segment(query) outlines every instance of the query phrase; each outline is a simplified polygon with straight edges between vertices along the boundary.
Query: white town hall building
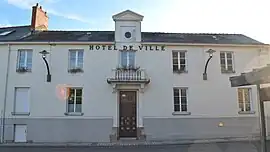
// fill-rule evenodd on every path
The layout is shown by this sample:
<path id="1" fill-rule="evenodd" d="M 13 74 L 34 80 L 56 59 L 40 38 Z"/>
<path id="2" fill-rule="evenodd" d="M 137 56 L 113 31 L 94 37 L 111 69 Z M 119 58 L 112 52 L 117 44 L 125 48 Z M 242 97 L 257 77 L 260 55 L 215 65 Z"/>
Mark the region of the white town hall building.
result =
<path id="1" fill-rule="evenodd" d="M 241 34 L 224 34 L 141 32 L 143 16 L 128 10 L 112 16 L 115 26 L 115 31 L 56 31 L 48 30 L 48 16 L 39 5 L 33 7 L 31 25 L 23 26 L 0 28 L 0 78 L 1 142 L 114 142 L 123 138 L 133 138 L 139 140 L 187 140 L 213 138 L 247 138 L 259 135 L 259 113 L 258 108 L 256 86 L 232 88 L 228 78 L 267 64 L 270 59 L 268 45 L 262 43 Z M 47 80 L 47 68 L 44 61 L 47 60 L 50 75 Z M 45 50 L 48 54 L 43 59 L 40 52 Z M 270 132 L 270 120 L 266 128 Z M 205 65 L 210 57 L 205 73 Z"/>

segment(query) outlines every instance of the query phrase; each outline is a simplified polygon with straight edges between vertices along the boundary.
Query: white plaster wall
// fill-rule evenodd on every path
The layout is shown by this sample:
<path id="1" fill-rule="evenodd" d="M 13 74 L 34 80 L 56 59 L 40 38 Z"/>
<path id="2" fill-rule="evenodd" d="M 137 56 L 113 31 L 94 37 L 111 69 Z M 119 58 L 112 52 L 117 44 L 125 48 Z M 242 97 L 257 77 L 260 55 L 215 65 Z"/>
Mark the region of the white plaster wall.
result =
<path id="1" fill-rule="evenodd" d="M 141 97 L 142 101 L 140 101 L 143 117 L 170 117 L 177 118 L 182 117 L 186 118 L 193 117 L 211 117 L 244 116 L 238 114 L 237 92 L 235 88 L 230 87 L 229 76 L 238 75 L 245 70 L 258 63 L 255 59 L 258 54 L 258 48 L 236 47 L 211 47 L 217 51 L 209 64 L 208 71 L 208 80 L 206 81 L 201 78 L 208 55 L 204 51 L 209 49 L 208 47 L 190 46 L 167 46 L 165 51 L 138 51 L 136 54 L 136 64 L 145 69 L 151 80 L 144 93 Z M 113 76 L 111 69 L 115 68 L 118 64 L 118 59 L 119 55 L 118 51 L 111 51 L 103 50 L 95 51 L 90 51 L 87 45 L 58 45 L 54 46 L 44 45 L 12 45 L 11 50 L 10 76 L 8 84 L 7 111 L 7 116 L 12 117 L 11 112 L 13 111 L 14 99 L 14 87 L 27 86 L 31 87 L 31 92 L 30 117 L 58 117 L 71 118 L 64 115 L 66 111 L 66 105 L 65 100 L 58 98 L 56 94 L 56 87 L 62 84 L 66 84 L 77 87 L 83 87 L 83 108 L 84 116 L 81 118 L 102 117 L 114 117 L 116 120 L 117 112 L 117 94 L 112 93 L 112 87 L 105 81 L 108 77 Z M 188 87 L 188 110 L 192 114 L 189 116 L 173 116 L 173 93 L 172 91 L 173 87 Z M 67 72 L 68 64 L 68 49 L 76 49 L 84 49 L 84 73 L 80 74 L 70 74 Z M 17 59 L 17 49 L 33 49 L 33 68 L 31 73 L 19 74 L 15 72 Z M 173 74 L 172 69 L 172 57 L 171 50 L 188 50 L 188 73 L 177 74 Z M 236 74 L 221 74 L 220 68 L 219 51 L 234 51 L 235 65 Z M 46 69 L 39 52 L 44 49 L 50 51 L 50 55 L 48 59 L 51 66 L 52 82 L 47 84 L 46 79 Z M 257 116 L 256 90 L 252 89 L 253 105 Z M 18 118 L 23 116 L 15 116 Z"/>
<path id="2" fill-rule="evenodd" d="M 1 61 L 0 68 L 1 72 L 0 73 L 0 119 L 1 117 L 3 113 L 2 113 L 4 109 L 3 110 L 4 104 L 4 99 L 6 80 L 6 76 L 8 55 L 8 45 L 0 45 L 0 53 L 1 51 L 0 60 Z"/>
<path id="3" fill-rule="evenodd" d="M 30 116 L 28 117 L 64 117 L 64 113 L 66 112 L 66 103 L 64 99 L 58 98 L 56 91 L 57 86 L 65 84 L 76 87 L 83 87 L 83 110 L 85 118 L 92 117 L 113 117 L 116 112 L 115 94 L 112 94 L 112 90 L 111 86 L 107 84 L 106 79 L 111 73 L 111 69 L 116 67 L 117 61 L 117 52 L 113 51 L 89 51 L 88 45 L 74 46 L 64 46 L 58 45 L 50 47 L 49 45 L 39 46 L 30 45 L 26 46 L 12 46 L 10 75 L 8 91 L 8 96 L 7 115 L 10 116 L 13 109 L 14 101 L 14 87 L 26 86 L 31 87 Z M 19 74 L 15 72 L 16 66 L 16 62 L 17 50 L 22 48 L 33 49 L 33 68 L 31 73 Z M 70 74 L 67 72 L 68 68 L 68 49 L 76 49 L 74 48 L 85 49 L 84 56 L 84 73 L 80 74 Z M 50 55 L 48 59 L 51 66 L 52 82 L 50 83 L 46 82 L 46 69 L 43 60 L 38 52 L 44 49 L 50 51 Z"/>
<path id="4" fill-rule="evenodd" d="M 230 76 L 237 75 L 257 65 L 258 48 L 247 48 L 233 47 L 229 48 L 223 47 L 213 47 L 211 48 L 217 51 L 209 64 L 208 70 L 208 81 L 203 80 L 202 76 L 204 69 L 204 65 L 209 55 L 204 52 L 210 48 L 204 47 L 182 47 L 167 47 L 166 52 L 147 52 L 139 54 L 137 58 L 141 57 L 140 62 L 142 67 L 146 68 L 148 73 L 151 78 L 151 82 L 144 96 L 144 110 L 143 112 L 145 117 L 172 117 L 177 118 L 182 117 L 186 118 L 193 117 L 217 117 L 240 116 L 248 116 L 246 115 L 239 115 L 238 112 L 237 93 L 236 88 L 231 88 L 229 78 Z M 173 108 L 173 87 L 188 87 L 188 111 L 191 112 L 191 116 L 172 116 Z M 188 73 L 177 74 L 173 74 L 172 69 L 172 59 L 171 50 L 187 50 L 188 62 Z M 220 64 L 219 51 L 234 51 L 235 67 L 236 74 L 222 74 L 220 68 Z M 255 88 L 251 85 L 252 89 L 253 107 L 258 115 L 256 99 L 257 97 Z"/>
<path id="5" fill-rule="evenodd" d="M 122 33 L 121 27 L 129 26 L 133 26 L 136 27 L 136 37 L 135 42 L 140 42 L 141 40 L 141 24 L 140 22 L 132 21 L 116 21 L 115 24 L 115 40 L 116 42 L 120 42 L 124 43 L 124 39 L 123 41 L 124 35 L 126 33 Z"/>

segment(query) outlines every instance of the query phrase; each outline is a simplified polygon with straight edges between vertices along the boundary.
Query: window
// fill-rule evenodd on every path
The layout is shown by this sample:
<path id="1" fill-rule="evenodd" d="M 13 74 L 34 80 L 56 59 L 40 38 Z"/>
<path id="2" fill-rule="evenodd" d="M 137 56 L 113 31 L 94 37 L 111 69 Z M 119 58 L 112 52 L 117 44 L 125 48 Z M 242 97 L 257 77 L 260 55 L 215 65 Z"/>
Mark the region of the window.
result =
<path id="1" fill-rule="evenodd" d="M 251 88 L 238 88 L 238 95 L 239 111 L 242 112 L 247 112 L 251 111 Z"/>
<path id="2" fill-rule="evenodd" d="M 30 110 L 29 112 L 29 102 L 30 104 L 29 99 L 30 101 L 29 96 L 30 88 L 15 88 L 15 95 L 14 110 L 13 114 L 29 114 Z"/>
<path id="3" fill-rule="evenodd" d="M 18 53 L 18 57 L 17 72 L 30 72 L 32 68 L 32 52 L 34 51 L 30 50 L 19 50 Z"/>
<path id="4" fill-rule="evenodd" d="M 70 113 L 81 113 L 82 111 L 82 89 L 80 88 L 68 88 L 68 93 L 67 112 Z"/>
<path id="5" fill-rule="evenodd" d="M 174 51 L 172 52 L 173 66 L 173 71 L 176 72 L 186 72 L 187 70 L 187 64 L 186 51 Z"/>
<path id="6" fill-rule="evenodd" d="M 175 88 L 173 89 L 174 103 L 174 112 L 187 112 L 187 88 Z"/>
<path id="7" fill-rule="evenodd" d="M 5 31 L 0 33 L 0 36 L 5 36 L 15 31 L 16 30 L 12 30 L 10 31 Z"/>
<path id="8" fill-rule="evenodd" d="M 230 72 L 230 73 L 234 71 L 233 68 L 233 53 L 231 52 L 222 52 L 221 51 L 220 56 L 221 70 L 223 73 Z"/>
<path id="9" fill-rule="evenodd" d="M 121 60 L 121 66 L 124 67 L 135 67 L 135 51 L 121 51 L 121 58 L 120 56 Z"/>
<path id="10" fill-rule="evenodd" d="M 72 72 L 82 72 L 83 66 L 83 61 L 84 51 L 82 50 L 69 50 L 69 71 Z"/>

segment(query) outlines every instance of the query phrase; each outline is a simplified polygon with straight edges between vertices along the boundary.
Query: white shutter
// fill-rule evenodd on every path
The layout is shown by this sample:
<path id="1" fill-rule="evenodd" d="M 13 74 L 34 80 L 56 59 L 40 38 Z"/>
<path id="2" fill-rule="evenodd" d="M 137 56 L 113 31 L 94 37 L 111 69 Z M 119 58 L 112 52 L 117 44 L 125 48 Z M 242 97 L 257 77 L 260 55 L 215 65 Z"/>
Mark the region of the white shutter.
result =
<path id="1" fill-rule="evenodd" d="M 16 88 L 15 99 L 15 112 L 29 112 L 29 88 Z"/>

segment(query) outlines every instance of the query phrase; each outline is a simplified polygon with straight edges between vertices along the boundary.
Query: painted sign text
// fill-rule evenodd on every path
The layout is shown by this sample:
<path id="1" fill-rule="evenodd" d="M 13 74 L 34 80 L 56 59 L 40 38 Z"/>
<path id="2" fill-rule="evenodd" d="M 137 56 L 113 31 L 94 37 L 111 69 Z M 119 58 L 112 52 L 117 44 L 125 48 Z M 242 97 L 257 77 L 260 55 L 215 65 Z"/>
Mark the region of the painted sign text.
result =
<path id="1" fill-rule="evenodd" d="M 120 48 L 118 48 L 114 45 L 90 45 L 89 48 L 89 50 L 128 50 L 126 51 L 131 50 L 148 51 L 165 51 L 165 46 L 163 45 L 154 45 L 156 46 L 148 45 L 140 45 L 136 48 L 132 45 L 124 45 Z"/>

